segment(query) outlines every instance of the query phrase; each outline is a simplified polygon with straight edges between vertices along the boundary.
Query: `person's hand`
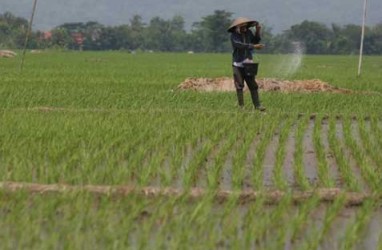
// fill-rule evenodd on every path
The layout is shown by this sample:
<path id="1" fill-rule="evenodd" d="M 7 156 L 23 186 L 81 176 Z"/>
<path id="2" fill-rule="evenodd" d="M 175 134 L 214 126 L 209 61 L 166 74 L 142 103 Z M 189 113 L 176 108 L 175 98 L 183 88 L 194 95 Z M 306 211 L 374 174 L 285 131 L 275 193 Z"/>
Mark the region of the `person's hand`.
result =
<path id="1" fill-rule="evenodd" d="M 265 45 L 263 44 L 255 44 L 253 45 L 254 49 L 258 49 L 259 50 L 265 47 Z"/>
<path id="2" fill-rule="evenodd" d="M 257 32 L 259 32 L 260 31 L 262 27 L 261 26 L 257 21 L 255 27 Z"/>

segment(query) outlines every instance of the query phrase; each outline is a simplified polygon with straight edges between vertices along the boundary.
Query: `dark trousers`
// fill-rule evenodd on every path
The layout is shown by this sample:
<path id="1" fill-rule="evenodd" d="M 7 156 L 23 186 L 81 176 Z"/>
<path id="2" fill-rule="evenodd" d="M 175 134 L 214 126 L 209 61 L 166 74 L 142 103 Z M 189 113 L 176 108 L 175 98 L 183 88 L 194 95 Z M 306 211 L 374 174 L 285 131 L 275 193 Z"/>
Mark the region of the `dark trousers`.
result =
<path id="1" fill-rule="evenodd" d="M 245 74 L 244 68 L 238 67 L 233 66 L 233 72 L 234 82 L 237 94 L 239 107 L 240 106 L 244 106 L 244 96 L 243 98 L 244 81 L 245 81 L 250 91 L 251 95 L 252 101 L 255 107 L 259 107 L 260 106 L 260 102 L 258 92 L 258 85 L 255 79 L 255 75 L 249 75 Z"/>

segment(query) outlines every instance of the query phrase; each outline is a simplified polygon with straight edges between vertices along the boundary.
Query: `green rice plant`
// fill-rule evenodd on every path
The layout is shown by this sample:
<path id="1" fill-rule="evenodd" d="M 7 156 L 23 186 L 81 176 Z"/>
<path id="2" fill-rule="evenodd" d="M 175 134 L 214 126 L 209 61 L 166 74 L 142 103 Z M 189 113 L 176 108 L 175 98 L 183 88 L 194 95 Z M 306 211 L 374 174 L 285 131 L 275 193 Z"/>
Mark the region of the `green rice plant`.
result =
<path id="1" fill-rule="evenodd" d="M 232 172 L 232 188 L 235 190 L 239 190 L 242 188 L 244 179 L 245 171 L 245 167 L 244 163 L 247 151 L 246 151 L 252 141 L 249 139 L 243 138 L 243 141 L 242 141 L 237 149 L 237 153 L 233 155 Z"/>
<path id="2" fill-rule="evenodd" d="M 182 181 L 180 180 L 184 177 L 179 173 L 179 169 L 182 169 L 182 160 L 183 162 L 185 157 L 186 158 L 189 156 L 186 156 L 187 149 L 193 147 L 190 145 L 195 145 L 201 136 L 200 132 L 188 134 L 191 128 L 188 126 L 191 125 L 186 123 L 189 121 L 184 119 L 184 124 L 180 128 L 180 134 L 178 140 L 174 144 L 170 145 L 169 161 L 170 163 L 170 174 L 168 178 L 168 186 L 172 182 Z M 178 178 L 178 180 L 175 179 Z"/>
<path id="3" fill-rule="evenodd" d="M 173 140 L 175 140 L 177 131 L 173 129 L 167 129 L 161 132 L 160 136 L 156 138 L 155 143 L 151 147 L 146 146 L 146 155 L 144 156 L 144 160 L 141 166 L 142 170 L 141 171 L 139 183 L 143 186 L 147 185 L 152 178 L 160 173 L 162 164 L 168 151 L 168 147 L 174 144 Z M 167 124 L 164 121 L 164 127 L 170 127 L 171 124 Z"/>
<path id="4" fill-rule="evenodd" d="M 75 248 L 88 249 L 101 248 L 115 244 L 123 248 L 134 245 L 129 236 L 138 228 L 137 222 L 141 215 L 142 210 L 146 208 L 150 202 L 145 201 L 141 201 L 132 197 L 128 200 L 123 202 L 116 200 L 113 203 L 109 197 L 93 197 L 84 193 L 68 194 L 63 196 L 51 195 L 41 195 L 31 196 L 26 193 L 19 193 L 8 198 L 8 216 L 4 217 L 0 222 L 6 229 L 1 233 L 2 243 L 2 248 L 8 249 L 15 248 L 41 249 L 58 247 L 67 248 Z M 3 208 L 6 197 L 2 196 L 1 207 Z"/>
<path id="5" fill-rule="evenodd" d="M 276 154 L 276 158 L 275 165 L 273 171 L 273 180 L 277 188 L 282 189 L 280 190 L 286 189 L 288 185 L 286 181 L 284 179 L 284 173 L 283 166 L 285 155 L 285 149 L 287 140 L 292 127 L 294 121 L 294 117 L 288 119 L 282 127 L 280 131 L 278 149 L 277 147 Z"/>
<path id="6" fill-rule="evenodd" d="M 142 166 L 142 170 L 138 178 L 138 182 L 140 186 L 148 186 L 153 180 L 160 172 L 160 167 L 165 158 L 165 153 L 164 149 L 158 146 L 162 143 L 158 143 L 156 147 L 160 148 L 154 151 L 148 158 L 141 166 Z"/>
<path id="7" fill-rule="evenodd" d="M 295 175 L 295 178 L 298 185 L 302 190 L 307 190 L 310 186 L 305 174 L 305 170 L 303 160 L 303 154 L 304 150 L 303 145 L 303 139 L 310 120 L 309 117 L 304 117 L 299 120 L 299 122 L 296 131 L 296 143 L 294 155 L 294 167 L 293 167 Z"/>
<path id="8" fill-rule="evenodd" d="M 378 149 L 377 145 L 375 145 L 371 139 L 371 135 L 372 137 L 374 131 L 369 131 L 366 129 L 365 120 L 361 118 L 358 121 L 359 134 L 362 142 L 363 148 L 365 148 L 366 153 L 368 154 L 375 164 L 377 164 L 376 168 L 381 168 L 381 164 L 382 158 L 378 151 Z"/>
<path id="9" fill-rule="evenodd" d="M 136 182 L 137 182 L 137 184 L 145 185 L 145 180 L 141 180 L 143 179 L 142 175 L 145 175 L 145 171 L 146 172 L 151 170 L 148 168 L 144 168 L 144 162 L 147 157 L 149 157 L 149 154 L 153 154 L 153 151 L 157 149 L 160 143 L 159 139 L 157 138 L 149 138 L 151 139 L 146 139 L 146 141 L 145 142 L 134 149 L 134 155 L 133 153 L 128 161 L 130 173 L 129 177 L 131 181 Z"/>
<path id="10" fill-rule="evenodd" d="M 230 133 L 229 133 L 227 137 L 228 137 L 224 142 L 214 160 L 214 162 L 213 166 L 209 169 L 208 174 L 208 184 L 209 190 L 215 190 L 217 189 L 219 185 L 219 181 L 224 163 L 229 152 L 232 148 L 237 140 L 238 140 L 239 135 L 239 131 L 234 131 Z"/>
<path id="11" fill-rule="evenodd" d="M 156 238 L 158 243 L 157 247 L 164 248 L 169 248 L 174 249 L 179 248 L 183 241 L 187 242 L 187 238 L 183 231 L 179 230 L 183 226 L 179 223 L 179 219 L 180 220 L 186 221 L 185 213 L 189 213 L 193 206 L 184 206 L 179 200 L 174 203 L 171 203 L 171 206 L 167 207 L 170 209 L 162 209 L 165 215 L 165 219 L 160 221 L 163 226 L 159 227 L 158 234 Z"/>
<path id="12" fill-rule="evenodd" d="M 379 123 L 380 119 L 374 116 L 373 116 L 370 122 L 371 124 L 371 131 L 373 131 L 375 135 L 374 138 L 376 142 L 376 148 L 381 148 L 382 146 L 382 129 L 379 125 L 378 127 L 378 121 Z M 382 179 L 382 174 L 377 174 L 377 178 Z M 379 168 L 377 172 L 380 173 L 380 169 Z"/>
<path id="13" fill-rule="evenodd" d="M 203 146 L 199 149 L 193 157 L 189 165 L 187 166 L 186 167 L 185 172 L 183 178 L 183 185 L 186 189 L 190 189 L 194 184 L 196 182 L 197 172 L 199 167 L 204 163 L 206 159 L 213 147 L 213 144 L 209 141 L 205 142 L 203 142 Z"/>
<path id="14" fill-rule="evenodd" d="M 235 239 L 238 228 L 237 226 L 241 220 L 240 210 L 241 210 L 240 206 L 237 206 L 237 197 L 231 196 L 227 202 L 223 204 L 217 204 L 213 202 L 214 194 L 210 193 L 203 198 L 200 202 L 191 204 L 183 204 L 185 210 L 181 210 L 185 217 L 179 218 L 179 222 L 184 228 L 182 231 L 176 230 L 184 236 L 175 238 L 182 238 L 176 246 L 177 248 L 189 248 L 192 244 L 192 247 L 209 248 L 226 247 L 236 244 Z M 175 230 L 171 229 L 170 233 L 172 236 Z M 180 227 L 178 225 L 175 229 Z M 190 233 L 191 231 L 196 233 Z"/>
<path id="15" fill-rule="evenodd" d="M 381 144 L 380 108 L 382 104 L 381 96 L 370 92 L 381 92 L 381 56 L 364 57 L 364 75 L 358 79 L 352 72 L 357 60 L 357 56 L 306 56 L 302 66 L 291 79 L 320 79 L 338 87 L 348 88 L 354 91 L 370 91 L 368 95 L 354 92 L 347 95 L 328 93 L 294 93 L 262 92 L 262 101 L 268 109 L 266 114 L 237 110 L 235 94 L 230 92 L 212 93 L 180 90 L 176 87 L 188 77 L 232 77 L 229 54 L 142 53 L 132 54 L 120 52 L 91 52 L 75 53 L 47 51 L 38 55 L 30 55 L 23 74 L 18 73 L 17 60 L 0 60 L 0 175 L 3 181 L 88 185 L 152 185 L 181 187 L 184 182 L 191 187 L 206 179 L 208 188 L 206 196 L 191 201 L 188 196 L 147 198 L 135 194 L 126 197 L 90 195 L 84 192 L 56 194 L 31 194 L 21 191 L 10 193 L 0 191 L 0 240 L 2 249 L 50 249 L 54 248 L 73 249 L 219 249 L 226 248 L 249 249 L 282 249 L 290 231 L 295 235 L 302 235 L 310 216 L 309 211 L 314 205 L 313 199 L 296 205 L 286 199 L 271 207 L 262 197 L 253 203 L 242 205 L 235 195 L 226 202 L 219 204 L 213 201 L 221 179 L 223 165 L 232 158 L 234 165 L 232 179 L 237 190 L 245 177 L 243 165 L 250 141 L 258 134 L 258 142 L 251 168 L 251 181 L 256 190 L 264 190 L 264 161 L 266 150 L 279 127 L 285 123 L 285 116 L 296 117 L 298 113 L 318 113 L 314 130 L 314 143 L 317 156 L 320 186 L 334 187 L 335 183 L 330 174 L 323 143 L 321 122 L 323 115 L 348 117 L 352 114 L 372 117 L 370 132 L 360 124 L 360 134 L 364 149 L 350 134 L 345 142 L 361 169 L 362 176 L 375 192 L 382 177 L 370 163 L 379 159 Z M 342 205 L 337 199 L 326 211 L 323 227 L 307 232 L 302 247 L 316 250 L 325 239 Z M 301 137 L 304 132 L 305 121 L 300 120 L 296 129 L 295 174 L 299 187 L 307 186 L 303 179 Z M 354 237 L 362 238 L 362 232 L 368 216 L 359 212 L 353 228 L 349 228 L 342 245 L 350 246 L 357 242 Z M 279 55 L 262 55 L 262 68 L 259 77 L 274 77 L 274 61 L 283 57 Z M 286 149 L 278 148 L 277 163 L 281 170 Z M 345 152 L 342 143 L 336 140 L 339 149 L 337 153 Z M 283 186 L 282 174 L 278 174 L 279 186 Z M 295 208 L 300 212 L 288 217 Z M 205 158 L 212 159 L 210 166 Z"/>
<path id="16" fill-rule="evenodd" d="M 332 178 L 330 177 L 329 172 L 329 167 L 328 163 L 326 159 L 326 155 L 322 141 L 322 116 L 317 116 L 315 120 L 313 135 L 313 139 L 315 151 L 317 156 L 318 171 L 318 178 L 320 182 L 320 184 L 324 187 L 333 187 L 336 185 L 335 184 Z"/>
<path id="17" fill-rule="evenodd" d="M 279 117 L 275 116 L 277 117 L 269 121 L 262 123 L 261 127 L 260 127 L 259 131 L 261 131 L 260 138 L 260 142 L 257 147 L 255 156 L 253 162 L 252 182 L 255 189 L 260 190 L 263 188 L 263 178 L 264 172 L 263 163 L 265 158 L 265 154 L 267 147 L 271 141 L 277 128 L 277 125 Z"/>
<path id="18" fill-rule="evenodd" d="M 227 204 L 223 209 L 221 216 L 221 228 L 222 226 L 221 236 L 226 248 L 240 248 L 243 243 L 243 235 L 241 232 L 241 224 L 243 223 L 242 212 L 242 208 L 239 206 L 237 206 L 238 202 L 238 197 L 234 196 L 230 197 Z"/>
<path id="19" fill-rule="evenodd" d="M 288 219 L 292 201 L 291 195 L 292 194 L 288 193 L 283 196 L 275 208 L 269 215 L 269 220 L 267 224 L 265 232 L 264 232 L 261 240 L 266 243 L 266 248 L 277 249 L 281 249 L 285 244 L 287 231 L 284 227 Z"/>
<path id="20" fill-rule="evenodd" d="M 200 127 L 199 128 L 195 127 L 191 137 L 187 136 L 189 132 L 189 128 L 183 128 L 180 133 L 184 133 L 186 135 L 180 137 L 181 142 L 170 146 L 171 152 L 171 179 L 182 179 L 183 184 L 184 186 L 184 181 L 188 181 L 188 185 L 194 185 L 198 177 L 198 174 L 204 166 L 207 157 L 220 139 L 224 134 L 227 129 L 227 123 L 224 123 L 224 119 L 216 119 L 210 123 L 207 129 Z M 209 117 L 202 115 L 203 119 L 209 119 Z M 187 155 L 189 150 L 193 155 Z M 184 162 L 185 157 L 189 161 Z M 206 140 L 204 145 L 202 140 Z"/>
<path id="21" fill-rule="evenodd" d="M 243 127 L 248 128 L 246 129 L 250 131 L 243 136 L 243 141 L 236 150 L 237 153 L 233 156 L 232 177 L 232 185 L 234 190 L 238 190 L 242 189 L 243 184 L 245 175 L 245 168 L 246 170 L 245 162 L 248 151 L 251 144 L 256 137 L 259 130 L 260 124 L 259 122 L 253 124 L 253 119 L 249 119 L 247 118 L 245 122 L 243 122 Z"/>
<path id="22" fill-rule="evenodd" d="M 207 158 L 213 148 L 215 143 L 221 140 L 221 137 L 225 135 L 225 130 L 223 129 L 219 129 L 219 125 L 218 125 L 211 130 L 215 132 L 218 131 L 218 133 L 212 139 L 205 142 L 203 144 L 201 148 L 196 154 L 193 158 L 190 163 L 187 167 L 184 178 L 184 185 L 186 189 L 189 188 L 196 182 L 197 174 L 198 169 L 202 167 L 204 165 Z"/>
<path id="23" fill-rule="evenodd" d="M 161 185 L 166 187 L 171 185 L 176 175 L 178 169 L 181 165 L 184 151 L 187 143 L 186 138 L 182 134 L 182 129 L 178 129 L 172 132 L 172 139 L 174 140 L 165 145 L 162 144 L 160 158 L 159 163 L 156 164 Z"/>
<path id="24" fill-rule="evenodd" d="M 303 233 L 307 228 L 307 222 L 309 219 L 309 215 L 316 209 L 319 204 L 319 200 L 318 196 L 314 196 L 296 208 L 298 210 L 295 215 L 291 220 L 290 226 L 289 224 L 288 226 L 290 231 L 291 237 L 291 242 L 293 243 L 297 241 L 298 237 L 302 237 Z"/>
<path id="25" fill-rule="evenodd" d="M 378 245 L 377 248 L 378 250 L 382 250 L 382 233 L 380 233 L 378 241 Z"/>
<path id="26" fill-rule="evenodd" d="M 210 164 L 208 164 L 207 159 L 205 164 L 203 164 L 203 173 L 199 174 L 199 178 L 204 178 L 205 176 L 207 186 L 211 192 L 212 191 L 216 190 L 218 182 L 220 172 L 222 165 L 222 161 L 220 164 L 218 159 L 223 159 L 220 157 L 228 155 L 228 151 L 225 151 L 224 147 L 227 139 L 227 135 L 232 134 L 236 134 L 236 131 L 232 131 L 232 127 L 234 127 L 236 123 L 235 119 L 231 119 L 230 121 L 227 121 L 223 124 L 218 125 L 217 129 L 219 132 L 212 133 L 212 138 L 214 146 L 209 156 Z"/>
<path id="27" fill-rule="evenodd" d="M 97 53 L 93 52 L 78 53 L 68 53 L 48 52 L 38 57 L 31 57 L 29 67 L 25 68 L 23 76 L 16 73 L 13 60 L 1 61 L 2 88 L 1 106 L 6 108 L 42 106 L 94 108 L 111 108 L 124 109 L 128 108 L 148 110 L 161 108 L 176 109 L 189 108 L 222 110 L 235 110 L 234 105 L 230 105 L 233 100 L 229 98 L 230 94 L 223 94 L 213 96 L 194 93 L 180 93 L 168 91 L 174 88 L 187 77 L 208 77 L 231 76 L 231 67 L 226 63 L 230 60 L 228 54 L 199 54 L 192 57 L 183 53 L 171 54 L 161 53 L 132 55 L 118 52 Z M 335 86 L 359 90 L 381 91 L 378 81 L 380 76 L 376 69 L 380 64 L 380 57 L 370 57 L 365 60 L 365 69 L 367 73 L 360 79 L 352 76 L 351 69 L 356 57 L 328 56 L 305 56 L 304 64 L 292 78 L 297 79 L 308 79 L 317 78 L 330 83 Z M 276 94 L 264 94 L 265 104 L 272 104 L 273 109 L 284 112 L 289 112 L 293 111 L 310 113 L 319 111 L 323 113 L 378 113 L 378 108 L 369 107 L 380 107 L 381 102 L 377 95 L 362 96 L 346 95 L 342 96 L 321 94 L 313 95 L 298 95 L 299 99 L 292 95 L 282 95 Z M 274 77 L 274 60 L 281 56 L 267 55 L 262 55 L 262 66 L 261 77 Z M 91 61 L 95 58 L 101 58 L 101 62 Z M 211 67 L 211 57 L 215 63 Z M 325 66 L 325 71 L 317 69 Z"/>
<path id="28" fill-rule="evenodd" d="M 370 200 L 366 200 L 359 211 L 358 212 L 356 216 L 355 221 L 347 226 L 344 238 L 341 242 L 340 250 L 341 249 L 354 249 L 356 244 L 365 236 L 364 234 L 368 224 L 372 218 L 371 217 L 372 213 L 375 208 L 375 201 Z"/>
<path id="29" fill-rule="evenodd" d="M 317 249 L 322 241 L 323 241 L 326 235 L 329 231 L 332 226 L 333 222 L 336 218 L 341 210 L 344 208 L 345 202 L 345 198 L 344 196 L 340 196 L 326 209 L 325 214 L 323 219 L 323 223 L 322 227 L 318 229 L 316 228 L 311 232 L 307 239 L 302 245 L 302 249 Z"/>
<path id="30" fill-rule="evenodd" d="M 341 145 L 336 135 L 336 119 L 330 117 L 329 122 L 329 132 L 328 136 L 329 140 L 329 144 L 330 148 L 333 153 L 335 158 L 338 165 L 339 170 L 343 179 L 344 179 L 346 187 L 353 191 L 357 191 L 361 189 L 360 188 L 356 178 L 352 172 L 350 168 L 348 160 L 346 159 Z"/>
<path id="31" fill-rule="evenodd" d="M 371 132 L 375 134 L 374 139 L 376 143 L 377 148 L 380 147 L 382 147 L 382 129 L 378 124 L 380 120 L 381 119 L 377 116 L 372 116 L 370 120 Z"/>
<path id="32" fill-rule="evenodd" d="M 203 198 L 198 204 L 189 204 L 182 199 L 173 198 L 163 199 L 159 198 L 154 200 L 152 204 L 157 204 L 150 213 L 144 224 L 140 226 L 140 231 L 136 233 L 139 240 L 139 248 L 145 249 L 154 248 L 183 248 L 192 242 L 193 238 L 198 236 L 196 235 L 201 229 L 202 221 L 206 223 L 205 226 L 209 221 L 204 220 L 210 212 L 211 206 L 210 197 Z M 188 234 L 186 228 L 190 230 L 195 230 L 195 234 Z M 199 244 L 205 244 L 206 239 L 199 238 L 200 240 Z"/>
<path id="33" fill-rule="evenodd" d="M 264 211 L 264 207 L 266 206 L 264 202 L 264 197 L 259 196 L 254 203 L 250 204 L 248 209 L 243 219 L 243 224 L 244 242 L 244 248 L 247 249 L 253 249 L 255 246 L 256 242 L 256 237 L 259 237 L 258 234 L 259 231 L 264 230 L 265 225 L 263 223 Z"/>
<path id="34" fill-rule="evenodd" d="M 207 169 L 207 180 L 208 190 L 215 190 L 218 188 L 220 175 L 222 167 L 224 163 L 225 156 L 226 156 L 229 150 L 236 140 L 232 133 L 231 134 L 230 139 L 224 138 L 219 144 L 219 148 L 217 149 L 217 153 L 214 158 L 213 160 L 213 164 L 210 165 Z"/>
<path id="35" fill-rule="evenodd" d="M 361 150 L 360 146 L 354 138 L 351 131 L 351 125 L 352 121 L 350 119 L 346 119 L 344 120 L 343 121 L 343 127 L 345 142 L 347 146 L 351 149 L 352 153 L 352 154 L 357 162 L 357 163 L 360 168 L 362 177 L 366 180 L 369 186 L 374 190 L 378 190 L 380 187 L 378 179 L 378 175 L 375 174 L 375 172 L 371 166 L 369 161 L 363 150 Z"/>
<path id="36" fill-rule="evenodd" d="M 359 119 L 359 132 L 363 147 L 369 157 L 366 157 L 366 159 L 363 159 L 365 165 L 372 169 L 370 170 L 374 172 L 379 172 L 378 169 L 382 169 L 382 157 L 379 151 L 379 146 L 376 142 L 372 140 L 372 136 L 374 138 L 378 138 L 377 129 L 373 131 L 372 129 L 370 132 L 366 130 L 365 120 L 363 119 Z M 375 181 L 380 182 L 381 179 L 380 176 L 374 174 Z M 378 188 L 377 184 L 372 188 Z M 371 120 L 370 123 L 372 123 Z M 376 134 L 374 133 L 377 132 Z"/>

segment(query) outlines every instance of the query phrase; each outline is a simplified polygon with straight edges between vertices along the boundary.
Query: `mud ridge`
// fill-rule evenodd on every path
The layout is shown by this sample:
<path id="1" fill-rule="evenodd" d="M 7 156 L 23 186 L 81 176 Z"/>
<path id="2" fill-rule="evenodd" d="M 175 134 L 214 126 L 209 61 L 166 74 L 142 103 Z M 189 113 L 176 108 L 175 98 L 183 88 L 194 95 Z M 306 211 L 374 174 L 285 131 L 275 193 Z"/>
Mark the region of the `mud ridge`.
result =
<path id="1" fill-rule="evenodd" d="M 85 186 L 75 185 L 49 184 L 23 183 L 17 182 L 0 182 L 0 190 L 5 193 L 14 193 L 24 191 L 33 194 L 63 194 L 73 192 L 83 192 L 98 195 L 106 195 L 120 197 L 125 197 L 130 195 L 139 196 L 143 198 L 156 198 L 160 197 L 175 198 L 180 198 L 184 197 L 192 201 L 199 200 L 208 195 L 213 195 L 216 202 L 222 203 L 227 201 L 233 197 L 237 197 L 239 203 L 244 204 L 252 202 L 259 198 L 265 198 L 266 204 L 277 204 L 281 201 L 283 197 L 290 195 L 294 203 L 299 203 L 307 200 L 314 196 L 318 196 L 321 202 L 332 202 L 340 197 L 344 197 L 346 206 L 360 206 L 368 199 L 376 199 L 381 200 L 382 196 L 374 194 L 366 193 L 347 192 L 338 188 L 323 188 L 306 191 L 302 191 L 286 192 L 278 190 L 260 191 L 249 189 L 243 190 L 239 192 L 228 190 L 218 190 L 212 193 L 205 189 L 199 188 L 192 188 L 188 190 L 184 190 L 175 188 L 120 186 L 84 185 Z"/>

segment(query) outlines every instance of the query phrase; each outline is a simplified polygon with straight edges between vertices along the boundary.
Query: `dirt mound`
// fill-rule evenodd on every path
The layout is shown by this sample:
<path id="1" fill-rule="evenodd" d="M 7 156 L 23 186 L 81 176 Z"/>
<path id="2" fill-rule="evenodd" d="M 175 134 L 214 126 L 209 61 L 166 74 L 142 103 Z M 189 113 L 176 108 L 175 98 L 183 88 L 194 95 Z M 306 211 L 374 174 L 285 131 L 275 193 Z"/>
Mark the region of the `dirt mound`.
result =
<path id="1" fill-rule="evenodd" d="M 16 56 L 17 54 L 15 52 L 8 50 L 0 50 L 0 57 L 11 58 Z"/>
<path id="2" fill-rule="evenodd" d="M 353 91 L 346 89 L 338 88 L 331 85 L 318 79 L 306 80 L 295 80 L 291 81 L 287 80 L 282 80 L 271 78 L 265 78 L 263 79 L 258 79 L 256 80 L 258 84 L 261 91 L 276 91 L 288 93 L 292 92 L 305 93 L 323 92 L 338 93 L 352 93 Z M 227 77 L 222 77 L 220 78 L 188 78 L 182 83 L 178 87 L 178 89 L 185 90 L 193 90 L 205 92 L 216 91 L 235 91 L 234 85 L 232 79 Z"/>
<path id="3" fill-rule="evenodd" d="M 182 83 L 178 86 L 179 89 L 188 90 L 188 89 L 193 90 L 210 92 L 208 91 L 232 91 L 234 90 L 234 86 L 232 80 L 232 79 L 221 77 L 223 78 L 188 78 Z"/>

